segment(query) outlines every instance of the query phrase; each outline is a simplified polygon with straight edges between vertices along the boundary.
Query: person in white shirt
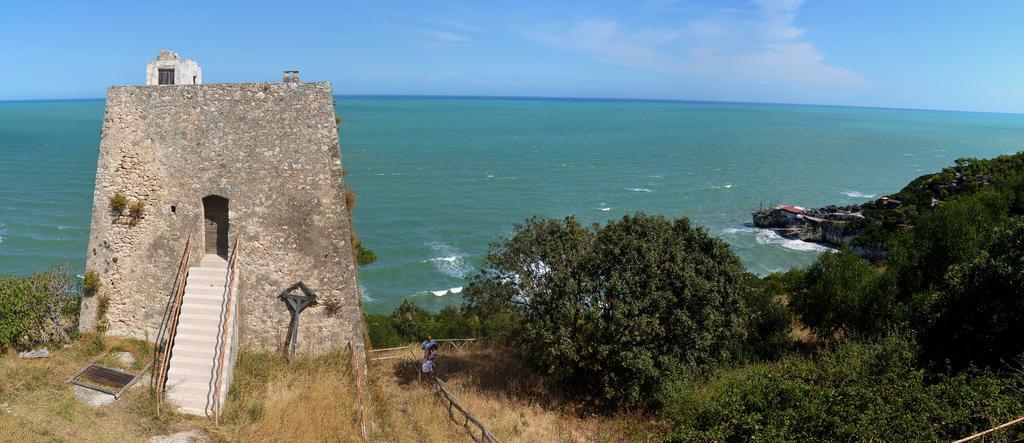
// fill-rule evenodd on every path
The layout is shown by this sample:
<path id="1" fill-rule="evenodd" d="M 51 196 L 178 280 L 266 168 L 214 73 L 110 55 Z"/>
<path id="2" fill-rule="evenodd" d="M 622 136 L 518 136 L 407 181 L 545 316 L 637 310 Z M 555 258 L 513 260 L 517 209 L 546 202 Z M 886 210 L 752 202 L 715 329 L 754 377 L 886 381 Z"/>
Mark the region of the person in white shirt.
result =
<path id="1" fill-rule="evenodd" d="M 433 360 L 429 359 L 425 359 L 422 365 L 422 371 L 427 377 L 429 382 L 433 380 L 433 371 L 434 369 L 433 364 Z"/>

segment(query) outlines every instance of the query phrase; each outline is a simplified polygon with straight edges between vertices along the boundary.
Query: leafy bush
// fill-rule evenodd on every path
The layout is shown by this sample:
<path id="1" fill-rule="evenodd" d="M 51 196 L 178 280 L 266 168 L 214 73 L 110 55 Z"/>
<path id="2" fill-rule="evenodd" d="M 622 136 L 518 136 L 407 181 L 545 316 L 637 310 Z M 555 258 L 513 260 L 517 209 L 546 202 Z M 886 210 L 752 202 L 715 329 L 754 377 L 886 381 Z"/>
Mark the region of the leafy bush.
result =
<path id="1" fill-rule="evenodd" d="M 1020 388 L 1024 380 L 1020 374 L 1001 376 L 990 372 L 973 370 L 953 376 L 938 375 L 932 379 L 922 370 L 915 367 L 915 348 L 912 341 L 902 336 L 891 336 L 876 343 L 848 342 L 814 357 L 788 357 L 777 363 L 765 363 L 722 369 L 710 377 L 666 383 L 660 397 L 663 415 L 675 428 L 671 441 L 899 441 L 950 440 L 993 426 L 1024 413 Z"/>
<path id="2" fill-rule="evenodd" d="M 624 403 L 638 403 L 655 392 L 661 379 L 673 374 L 698 370 L 704 365 L 737 360 L 749 351 L 743 348 L 752 320 L 748 318 L 749 278 L 739 261 L 724 242 L 691 225 L 686 218 L 671 221 L 666 218 L 640 213 L 587 230 L 573 218 L 544 220 L 533 218 L 516 227 L 513 236 L 495 244 L 485 260 L 485 269 L 472 282 L 465 295 L 471 307 L 513 305 L 521 311 L 521 321 L 517 329 L 516 344 L 538 370 L 550 374 L 565 387 L 592 398 Z M 777 319 L 760 324 L 778 324 Z M 771 300 L 760 299 L 763 306 Z"/>
<path id="3" fill-rule="evenodd" d="M 1016 360 L 1024 351 L 1024 296 L 1024 218 L 1015 217 L 992 231 L 989 241 L 981 246 L 977 256 L 952 266 L 946 276 L 946 289 L 933 300 L 932 318 L 922 334 L 922 344 L 931 359 L 940 362 L 949 361 L 957 367 L 963 367 L 973 363 L 996 366 L 1002 362 Z"/>
<path id="4" fill-rule="evenodd" d="M 110 200 L 110 207 L 114 212 L 122 213 L 128 206 L 128 201 L 126 196 L 118 190 Z"/>
<path id="5" fill-rule="evenodd" d="M 856 254 L 843 250 L 836 253 L 824 253 L 809 268 L 803 278 L 802 290 L 792 292 L 789 306 L 802 322 L 821 338 L 829 339 L 841 334 L 879 335 L 892 326 L 892 308 L 888 293 L 882 286 L 881 274 Z"/>
<path id="6" fill-rule="evenodd" d="M 72 338 L 77 321 L 78 306 L 80 299 L 80 286 L 77 278 L 73 276 L 68 267 L 57 267 L 42 273 L 27 277 L 7 276 L 0 278 L 0 350 L 9 347 L 21 349 L 51 343 L 62 343 Z"/>
<path id="7" fill-rule="evenodd" d="M 362 241 L 357 239 L 354 244 L 356 252 L 355 251 L 356 261 L 358 265 L 363 266 L 371 264 L 377 261 L 377 257 L 375 253 L 371 250 L 363 246 Z"/>
<path id="8" fill-rule="evenodd" d="M 450 306 L 445 307 L 436 315 L 408 300 L 406 300 L 389 315 L 383 315 L 369 314 L 365 315 L 371 343 L 375 348 L 382 348 L 400 346 L 421 341 L 427 336 L 431 336 L 435 338 L 468 338 L 479 337 L 480 327 L 479 321 L 475 316 L 460 309 Z"/>
<path id="9" fill-rule="evenodd" d="M 774 279 L 783 274 L 774 274 L 775 277 L 760 279 L 748 274 L 749 284 L 753 289 L 745 301 L 748 314 L 748 331 L 746 348 L 750 353 L 749 357 L 758 360 L 773 360 L 779 358 L 792 349 L 793 343 L 790 333 L 793 316 L 785 304 L 785 298 L 787 294 L 785 285 Z"/>

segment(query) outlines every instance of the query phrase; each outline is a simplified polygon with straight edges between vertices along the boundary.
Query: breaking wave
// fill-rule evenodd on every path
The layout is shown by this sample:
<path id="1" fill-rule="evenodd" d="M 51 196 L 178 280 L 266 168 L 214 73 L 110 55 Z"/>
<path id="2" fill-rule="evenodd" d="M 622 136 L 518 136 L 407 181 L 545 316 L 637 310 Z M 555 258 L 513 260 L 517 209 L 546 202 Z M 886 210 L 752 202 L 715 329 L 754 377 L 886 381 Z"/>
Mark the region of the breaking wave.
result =
<path id="1" fill-rule="evenodd" d="M 359 284 L 359 292 L 361 297 L 364 302 L 371 302 L 376 300 L 370 296 L 369 292 L 363 284 Z"/>
<path id="2" fill-rule="evenodd" d="M 435 296 L 439 297 L 450 294 L 457 294 L 462 293 L 463 289 L 462 285 L 457 287 L 454 287 L 446 289 L 438 290 L 433 290 L 427 291 Z"/>
<path id="3" fill-rule="evenodd" d="M 428 260 L 440 272 L 450 277 L 459 278 L 464 278 L 472 272 L 472 267 L 465 262 L 465 253 L 447 244 L 435 242 L 430 244 L 431 249 L 440 256 Z"/>
<path id="4" fill-rule="evenodd" d="M 848 197 L 853 198 L 866 198 L 870 199 L 875 197 L 875 194 L 872 194 L 862 193 L 858 191 L 844 191 L 846 192 L 842 192 L 842 194 Z"/>
<path id="5" fill-rule="evenodd" d="M 650 189 L 646 188 L 627 188 L 627 190 L 634 192 L 648 192 L 646 193 L 654 192 Z"/>
<path id="6" fill-rule="evenodd" d="M 833 251 L 833 249 L 823 245 L 818 244 L 795 239 L 788 239 L 781 236 L 773 230 L 765 229 L 758 229 L 755 235 L 755 239 L 759 244 L 766 245 L 778 245 L 786 249 L 804 252 L 818 252 Z"/>

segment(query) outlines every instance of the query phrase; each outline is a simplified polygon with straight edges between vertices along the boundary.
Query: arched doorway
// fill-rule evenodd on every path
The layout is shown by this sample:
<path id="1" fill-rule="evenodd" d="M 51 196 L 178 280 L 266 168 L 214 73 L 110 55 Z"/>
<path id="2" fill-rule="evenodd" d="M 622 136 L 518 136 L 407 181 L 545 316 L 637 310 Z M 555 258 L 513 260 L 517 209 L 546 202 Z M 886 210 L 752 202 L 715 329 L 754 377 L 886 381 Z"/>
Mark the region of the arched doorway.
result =
<path id="1" fill-rule="evenodd" d="M 205 250 L 206 254 L 215 254 L 227 258 L 228 254 L 228 231 L 229 227 L 228 212 L 228 199 L 214 195 L 203 198 L 204 218 L 204 228 Z"/>

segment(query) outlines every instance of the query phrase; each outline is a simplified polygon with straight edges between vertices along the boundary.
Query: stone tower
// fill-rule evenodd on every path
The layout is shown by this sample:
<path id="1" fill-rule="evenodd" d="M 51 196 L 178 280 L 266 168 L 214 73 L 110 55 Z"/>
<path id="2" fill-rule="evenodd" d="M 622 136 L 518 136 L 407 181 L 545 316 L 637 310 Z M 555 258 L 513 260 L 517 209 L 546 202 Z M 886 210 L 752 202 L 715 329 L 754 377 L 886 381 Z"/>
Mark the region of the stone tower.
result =
<path id="1" fill-rule="evenodd" d="M 332 89 L 329 83 L 273 83 L 201 84 L 198 65 L 166 50 L 147 66 L 148 86 L 115 86 L 108 89 L 97 169 L 87 267 L 101 278 L 99 289 L 83 298 L 80 329 L 93 331 L 102 321 L 108 333 L 153 340 L 173 288 L 187 239 L 192 238 L 190 260 L 196 264 L 210 257 L 237 253 L 238 338 L 242 346 L 264 350 L 281 349 L 288 336 L 290 313 L 281 293 L 299 283 L 317 295 L 319 302 L 301 313 L 297 339 L 299 352 L 319 352 L 350 343 L 361 352 L 363 340 L 359 290 L 352 250 Z M 160 71 L 174 68 L 174 87 L 156 86 Z M 127 204 L 118 209 L 111 199 L 117 195 Z"/>

